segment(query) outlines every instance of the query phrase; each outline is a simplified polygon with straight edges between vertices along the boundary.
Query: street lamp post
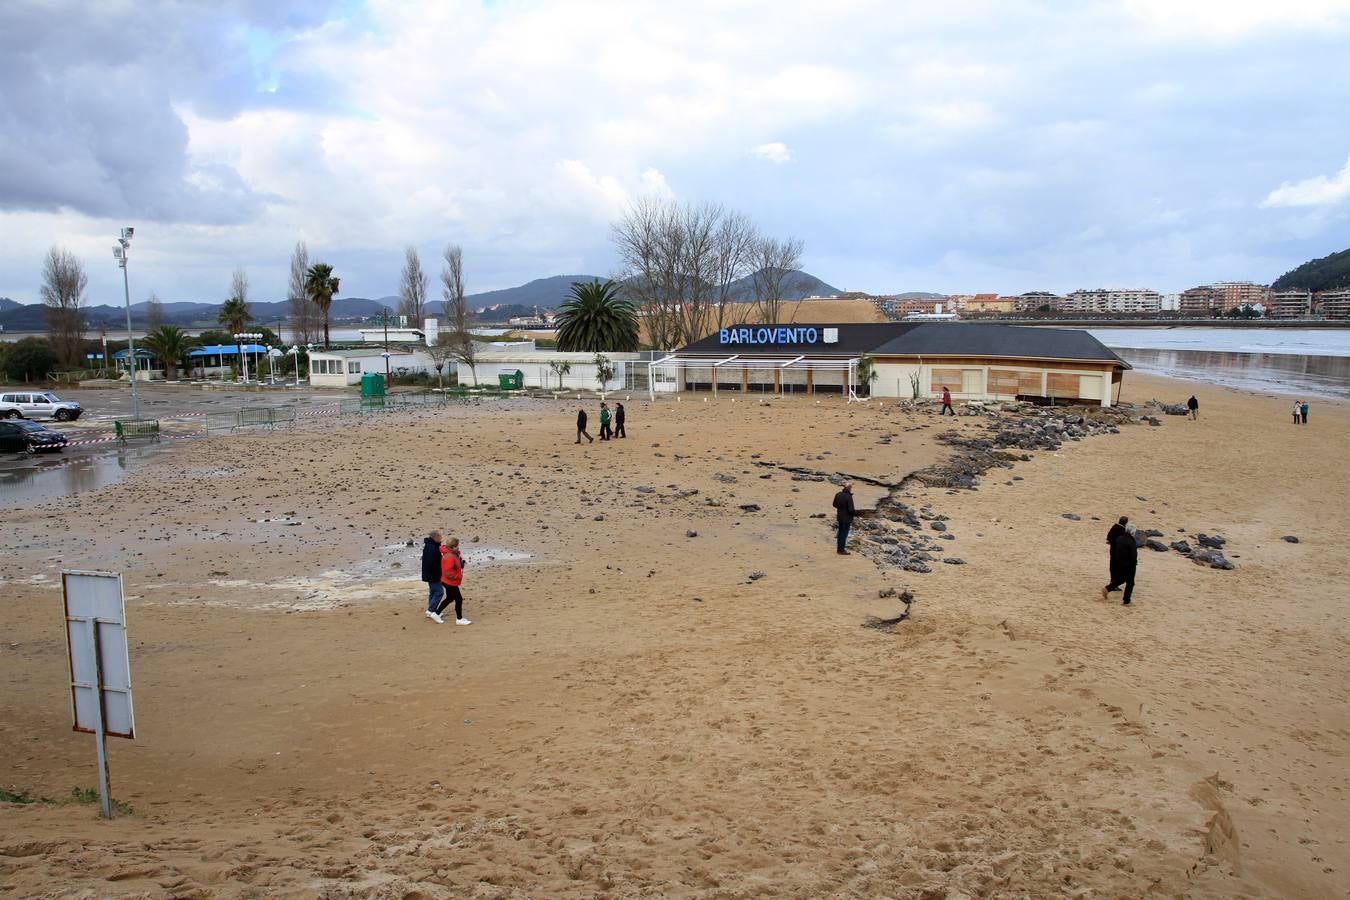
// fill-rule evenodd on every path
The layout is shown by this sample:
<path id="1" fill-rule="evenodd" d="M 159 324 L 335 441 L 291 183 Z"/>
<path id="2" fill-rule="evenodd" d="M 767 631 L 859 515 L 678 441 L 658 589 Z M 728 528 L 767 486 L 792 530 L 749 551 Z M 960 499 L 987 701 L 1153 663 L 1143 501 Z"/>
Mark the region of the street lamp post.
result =
<path id="1" fill-rule="evenodd" d="M 136 358 L 132 328 L 132 323 L 129 293 L 129 278 L 127 269 L 129 254 L 129 246 L 134 234 L 134 227 L 128 226 L 122 228 L 118 241 L 118 245 L 113 248 L 113 254 L 123 272 L 124 278 L 124 292 L 127 328 L 133 413 L 133 418 L 140 418 L 140 411 L 137 384 Z"/>
<path id="2" fill-rule="evenodd" d="M 386 363 L 386 380 L 385 382 L 387 388 L 389 384 L 391 372 L 390 371 L 390 359 L 392 355 L 388 350 L 386 350 L 380 354 L 384 359 Z"/>
<path id="3" fill-rule="evenodd" d="M 241 362 L 243 369 L 243 383 L 248 384 L 248 365 L 247 352 L 244 348 L 244 341 L 257 341 L 262 340 L 263 335 L 259 333 L 239 333 L 233 335 L 241 352 Z"/>
<path id="4" fill-rule="evenodd" d="M 288 352 L 293 358 L 293 363 L 295 375 L 295 386 L 298 390 L 299 384 L 299 376 L 298 357 L 300 350 L 299 345 L 293 345 Z"/>

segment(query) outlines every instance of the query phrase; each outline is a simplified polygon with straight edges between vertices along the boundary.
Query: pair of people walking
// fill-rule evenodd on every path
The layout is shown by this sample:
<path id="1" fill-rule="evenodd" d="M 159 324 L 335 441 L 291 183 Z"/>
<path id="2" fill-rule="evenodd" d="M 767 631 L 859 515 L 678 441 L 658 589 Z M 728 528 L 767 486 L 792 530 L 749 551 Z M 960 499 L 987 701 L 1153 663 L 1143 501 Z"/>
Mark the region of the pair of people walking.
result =
<path id="1" fill-rule="evenodd" d="M 1305 401 L 1299 401 L 1294 403 L 1292 410 L 1293 418 L 1293 424 L 1301 424 L 1306 425 L 1308 420 L 1309 404 Z"/>
<path id="2" fill-rule="evenodd" d="M 622 403 L 616 403 L 615 410 L 610 410 L 607 403 L 602 402 L 600 409 L 600 440 L 606 441 L 616 437 L 621 438 L 626 438 L 625 424 L 626 412 Z M 588 416 L 583 406 L 577 409 L 577 438 L 575 443 L 580 444 L 583 437 L 589 442 L 593 442 L 594 438 L 587 432 Z"/>
<path id="3" fill-rule="evenodd" d="M 443 542 L 441 532 L 432 531 L 424 541 L 422 556 L 422 580 L 428 584 L 429 595 L 426 617 L 439 624 L 445 623 L 442 615 L 453 601 L 457 625 L 469 625 L 473 623 L 463 615 L 463 598 L 461 590 L 464 568 L 464 564 L 457 537 Z"/>
<path id="4" fill-rule="evenodd" d="M 1123 605 L 1131 605 L 1137 567 L 1138 547 L 1136 536 L 1136 526 L 1128 522 L 1128 517 L 1122 515 L 1117 522 L 1109 528 L 1106 540 L 1109 546 L 1109 559 L 1110 583 L 1102 588 L 1102 599 L 1107 600 L 1108 594 L 1124 587 Z"/>

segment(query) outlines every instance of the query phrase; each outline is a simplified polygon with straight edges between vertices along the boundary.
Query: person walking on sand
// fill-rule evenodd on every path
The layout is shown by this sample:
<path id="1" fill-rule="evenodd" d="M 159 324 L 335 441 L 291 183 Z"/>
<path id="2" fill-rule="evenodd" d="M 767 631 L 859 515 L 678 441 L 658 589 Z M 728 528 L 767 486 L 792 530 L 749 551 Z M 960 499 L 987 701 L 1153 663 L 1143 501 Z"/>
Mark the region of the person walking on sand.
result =
<path id="1" fill-rule="evenodd" d="M 584 408 L 579 407 L 577 413 L 577 438 L 576 443 L 580 445 L 582 436 L 586 438 L 588 442 L 593 442 L 594 439 L 586 431 L 588 419 Z"/>
<path id="2" fill-rule="evenodd" d="M 954 416 L 956 415 L 952 406 L 951 394 L 948 388 L 944 385 L 942 389 L 942 407 L 939 415 L 944 415 L 949 413 Z"/>
<path id="3" fill-rule="evenodd" d="M 1300 405 L 1301 419 L 1301 424 L 1306 425 L 1308 422 L 1309 406 L 1308 402 L 1304 401 Z"/>
<path id="4" fill-rule="evenodd" d="M 1119 534 L 1125 533 L 1126 527 L 1128 524 L 1128 516 L 1121 516 L 1110 528 L 1106 537 L 1106 541 L 1110 546 Z"/>
<path id="5" fill-rule="evenodd" d="M 851 555 L 846 549 L 847 538 L 855 515 L 855 508 L 851 482 L 845 482 L 840 491 L 834 496 L 833 505 L 837 512 L 837 554 L 842 555 Z"/>
<path id="6" fill-rule="evenodd" d="M 425 540 L 422 552 L 422 571 L 421 580 L 428 584 L 429 594 L 426 616 L 439 624 L 444 622 L 438 612 L 440 604 L 445 592 L 442 582 L 442 536 L 439 530 L 433 530 Z"/>
<path id="7" fill-rule="evenodd" d="M 1194 395 L 1191 395 L 1186 404 L 1190 412 L 1191 420 L 1198 420 L 1198 409 L 1199 405 L 1198 400 Z"/>
<path id="8" fill-rule="evenodd" d="M 463 599 L 460 588 L 463 576 L 464 562 L 459 550 L 459 539 L 451 538 L 446 544 L 441 560 L 441 581 L 445 586 L 446 595 L 437 611 L 438 621 L 444 621 L 439 618 L 453 600 L 455 610 L 456 624 L 466 626 L 473 623 L 463 616 Z"/>
<path id="9" fill-rule="evenodd" d="M 621 402 L 616 404 L 614 419 L 615 427 L 614 436 L 617 438 L 626 438 L 625 425 L 625 407 Z"/>
<path id="10" fill-rule="evenodd" d="M 1300 422 L 1302 408 L 1300 402 L 1296 401 L 1293 406 L 1293 424 L 1298 425 Z"/>
<path id="11" fill-rule="evenodd" d="M 1110 556 L 1110 583 L 1102 589 L 1102 599 L 1106 600 L 1108 594 L 1124 586 L 1123 605 L 1131 605 L 1137 565 L 1136 525 L 1126 524 L 1122 533 L 1115 537 L 1111 545 Z"/>
<path id="12" fill-rule="evenodd" d="M 610 440 L 612 435 L 611 422 L 611 412 L 606 403 L 602 402 L 600 409 L 600 440 L 605 441 Z"/>

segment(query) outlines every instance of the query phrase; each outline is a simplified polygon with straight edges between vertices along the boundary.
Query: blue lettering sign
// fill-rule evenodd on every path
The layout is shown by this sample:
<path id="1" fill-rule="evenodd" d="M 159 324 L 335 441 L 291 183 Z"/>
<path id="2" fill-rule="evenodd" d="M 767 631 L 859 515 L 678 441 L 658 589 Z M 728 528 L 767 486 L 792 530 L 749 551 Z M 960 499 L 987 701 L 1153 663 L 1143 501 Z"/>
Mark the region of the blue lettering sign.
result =
<path id="1" fill-rule="evenodd" d="M 820 333 L 817 327 L 761 326 L 756 327 L 740 326 L 731 328 L 720 329 L 718 333 L 718 342 L 722 345 L 765 345 L 788 344 L 815 344 L 819 342 Z"/>

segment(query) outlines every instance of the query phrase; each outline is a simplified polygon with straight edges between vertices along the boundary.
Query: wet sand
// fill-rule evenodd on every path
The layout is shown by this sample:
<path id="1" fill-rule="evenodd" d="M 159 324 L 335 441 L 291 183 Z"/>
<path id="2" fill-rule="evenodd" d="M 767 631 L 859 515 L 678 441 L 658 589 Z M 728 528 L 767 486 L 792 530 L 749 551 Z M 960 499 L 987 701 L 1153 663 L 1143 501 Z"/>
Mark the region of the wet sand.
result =
<path id="1" fill-rule="evenodd" d="M 537 400 L 306 424 L 292 430 L 183 443 L 115 486 L 6 514 L 0 533 L 4 555 L 0 788 L 56 799 L 95 782 L 92 738 L 71 733 L 57 575 L 63 565 L 125 572 L 139 739 L 109 742 L 114 795 L 135 811 L 105 824 L 87 804 L 0 804 L 0 883 L 20 897 L 75 890 L 101 896 L 918 896 L 997 895 L 1344 896 L 1350 859 L 1347 561 L 1346 405 L 1316 403 L 1308 428 L 1289 426 L 1284 400 L 1130 374 L 1124 400 L 1202 398 L 1201 420 L 1125 427 L 986 474 L 975 492 L 914 488 L 911 502 L 943 514 L 964 566 L 937 565 L 931 575 L 883 572 L 863 556 L 836 557 L 826 518 L 834 486 L 754 465 L 765 460 L 895 480 L 948 454 L 932 437 L 952 425 L 925 411 L 804 400 L 629 403 L 629 440 L 575 446 L 572 405 Z M 1224 534 L 1236 571 L 1204 569 L 1174 553 L 1142 551 L 1135 607 L 1103 602 L 1106 523 L 1123 512 L 1144 527 Z M 470 549 L 529 558 L 471 559 L 465 584 L 469 628 L 428 621 L 411 540 L 437 524 Z M 897 615 L 885 587 L 914 591 L 913 616 L 889 634 L 859 627 L 867 617 Z M 100 512 L 130 508 L 133 526 L 96 527 Z M 986 421 L 974 416 L 954 426 L 975 433 Z M 860 484 L 860 506 L 882 493 Z"/>

